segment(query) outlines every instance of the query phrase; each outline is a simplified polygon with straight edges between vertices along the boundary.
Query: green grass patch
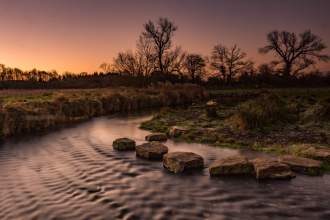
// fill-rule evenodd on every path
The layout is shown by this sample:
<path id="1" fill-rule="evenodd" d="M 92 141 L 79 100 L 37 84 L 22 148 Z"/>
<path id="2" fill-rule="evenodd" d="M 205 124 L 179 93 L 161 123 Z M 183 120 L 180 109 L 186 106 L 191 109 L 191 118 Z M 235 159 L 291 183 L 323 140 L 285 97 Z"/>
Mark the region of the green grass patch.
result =
<path id="1" fill-rule="evenodd" d="M 189 130 L 180 137 L 175 138 L 176 141 L 195 142 L 204 143 L 213 146 L 237 149 L 248 149 L 261 151 L 275 155 L 298 155 L 301 151 L 312 147 L 316 149 L 321 148 L 330 149 L 328 140 L 330 136 L 330 124 L 327 106 L 328 106 L 330 98 L 330 88 L 316 88 L 314 89 L 270 89 L 266 91 L 246 90 L 210 91 L 210 98 L 218 103 L 213 110 L 217 113 L 210 117 L 206 105 L 207 101 L 200 104 L 193 104 L 188 110 L 176 110 L 165 108 L 150 120 L 141 124 L 141 128 L 158 132 L 168 132 L 171 126 L 184 126 Z M 326 162 L 324 165 L 324 172 L 330 172 L 330 167 Z M 310 169 L 307 173 L 314 173 Z"/>

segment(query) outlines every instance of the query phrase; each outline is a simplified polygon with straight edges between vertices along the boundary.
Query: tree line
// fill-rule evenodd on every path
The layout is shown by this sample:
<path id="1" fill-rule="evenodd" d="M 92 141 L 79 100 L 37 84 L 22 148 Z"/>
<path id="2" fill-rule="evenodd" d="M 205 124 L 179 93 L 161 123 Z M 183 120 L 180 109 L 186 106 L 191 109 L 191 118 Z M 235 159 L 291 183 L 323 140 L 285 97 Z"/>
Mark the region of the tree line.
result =
<path id="1" fill-rule="evenodd" d="M 266 35 L 268 43 L 259 49 L 259 53 L 264 55 L 270 53 L 274 54 L 275 58 L 272 62 L 260 65 L 256 68 L 252 59 L 247 57 L 246 53 L 236 45 L 230 46 L 219 44 L 214 46 L 209 56 L 184 51 L 181 46 L 174 46 L 172 40 L 179 27 L 166 18 L 159 18 L 156 23 L 149 21 L 143 25 L 143 29 L 137 41 L 135 51 L 129 50 L 118 53 L 111 63 L 104 62 L 99 67 L 101 72 L 75 74 L 67 72 L 61 75 L 54 70 L 50 71 L 41 71 L 34 69 L 30 71 L 23 71 L 17 68 L 10 68 L 0 64 L 0 81 L 13 81 L 46 82 L 57 81 L 66 82 L 74 80 L 84 84 L 82 81 L 99 81 L 95 78 L 104 78 L 102 86 L 95 84 L 96 87 L 109 86 L 116 86 L 122 84 L 133 84 L 127 86 L 136 86 L 143 87 L 159 81 L 169 81 L 175 83 L 195 83 L 208 86 L 258 85 L 262 84 L 273 85 L 304 85 L 309 83 L 314 85 L 323 84 L 330 85 L 330 72 L 322 73 L 317 70 L 307 73 L 303 71 L 307 68 L 313 66 L 319 61 L 328 62 L 330 57 L 321 52 L 327 47 L 321 38 L 313 34 L 308 30 L 298 35 L 287 31 L 273 30 Z"/>

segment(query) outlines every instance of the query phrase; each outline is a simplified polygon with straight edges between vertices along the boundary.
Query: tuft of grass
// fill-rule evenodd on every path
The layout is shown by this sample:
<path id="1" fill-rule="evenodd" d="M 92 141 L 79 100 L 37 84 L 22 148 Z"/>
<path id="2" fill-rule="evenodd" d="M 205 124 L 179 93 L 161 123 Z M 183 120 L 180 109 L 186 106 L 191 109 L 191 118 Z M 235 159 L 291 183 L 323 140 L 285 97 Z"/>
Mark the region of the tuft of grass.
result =
<path id="1" fill-rule="evenodd" d="M 284 123 L 288 121 L 288 110 L 276 95 L 266 95 L 255 99 L 247 101 L 238 107 L 236 113 L 234 114 L 235 120 L 238 126 L 242 127 L 242 128 L 250 130 L 259 129 L 265 126 L 277 124 Z"/>

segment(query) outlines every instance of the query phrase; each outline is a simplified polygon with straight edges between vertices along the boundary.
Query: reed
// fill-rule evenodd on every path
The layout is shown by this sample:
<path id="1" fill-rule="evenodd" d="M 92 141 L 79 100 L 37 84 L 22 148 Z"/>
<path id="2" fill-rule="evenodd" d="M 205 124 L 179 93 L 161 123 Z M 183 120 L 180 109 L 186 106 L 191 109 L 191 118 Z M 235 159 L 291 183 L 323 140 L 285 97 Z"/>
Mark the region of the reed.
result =
<path id="1" fill-rule="evenodd" d="M 196 85 L 179 85 L 168 83 L 159 83 L 148 88 L 141 89 L 122 87 L 114 89 L 88 89 L 66 90 L 4 90 L 0 91 L 0 136 L 4 138 L 11 135 L 45 129 L 49 127 L 57 125 L 61 123 L 90 118 L 96 116 L 109 114 L 116 111 L 128 111 L 142 108 L 159 107 L 188 104 L 194 102 L 207 98 L 207 93 L 203 88 Z"/>

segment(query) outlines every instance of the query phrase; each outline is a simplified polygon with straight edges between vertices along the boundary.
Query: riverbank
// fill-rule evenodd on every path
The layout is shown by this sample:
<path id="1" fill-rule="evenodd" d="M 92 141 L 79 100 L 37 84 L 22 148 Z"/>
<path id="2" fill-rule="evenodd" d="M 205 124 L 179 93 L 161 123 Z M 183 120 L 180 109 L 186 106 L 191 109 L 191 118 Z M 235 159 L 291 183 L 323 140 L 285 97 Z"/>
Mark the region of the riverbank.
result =
<path id="1" fill-rule="evenodd" d="M 209 94 L 203 88 L 190 84 L 181 85 L 183 84 L 158 83 L 159 84 L 144 89 L 130 88 L 126 87 L 103 89 L 85 89 L 63 90 L 0 90 L 0 137 L 4 138 L 14 134 L 25 133 L 48 128 L 62 123 L 84 119 L 107 114 L 118 111 L 126 111 L 144 108 L 183 105 L 207 99 Z"/>
<path id="2" fill-rule="evenodd" d="M 209 91 L 212 103 L 202 105 L 194 104 L 187 110 L 175 110 L 168 108 L 163 108 L 158 115 L 154 116 L 152 120 L 141 123 L 141 128 L 158 132 L 163 132 L 169 134 L 169 131 L 172 126 L 180 126 L 186 128 L 186 132 L 176 137 L 175 140 L 180 141 L 205 143 L 214 146 L 231 148 L 236 149 L 249 149 L 261 151 L 271 154 L 278 155 L 294 155 L 299 156 L 303 150 L 318 149 L 330 150 L 330 88 L 318 88 L 316 89 L 285 89 L 263 90 Z M 325 171 L 330 173 L 330 160 L 324 166 Z"/>

